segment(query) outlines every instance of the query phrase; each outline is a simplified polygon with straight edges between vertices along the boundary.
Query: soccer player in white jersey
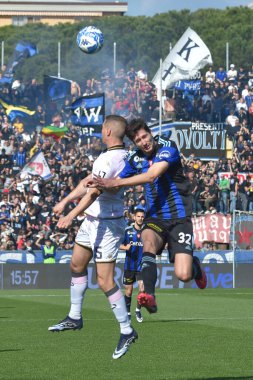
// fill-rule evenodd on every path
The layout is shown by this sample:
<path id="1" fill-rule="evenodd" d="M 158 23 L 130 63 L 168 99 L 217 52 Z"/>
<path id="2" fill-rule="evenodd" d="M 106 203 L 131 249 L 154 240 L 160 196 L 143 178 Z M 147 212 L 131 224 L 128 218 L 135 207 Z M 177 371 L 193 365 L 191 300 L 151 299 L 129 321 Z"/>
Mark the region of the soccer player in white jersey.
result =
<path id="1" fill-rule="evenodd" d="M 70 310 L 66 318 L 57 324 L 49 327 L 49 331 L 79 330 L 83 327 L 82 312 L 83 301 L 88 284 L 87 275 L 87 267 L 92 256 L 95 260 L 98 285 L 107 297 L 113 312 L 120 326 L 120 338 L 117 346 L 113 354 L 113 359 L 117 359 L 126 353 L 129 347 L 138 337 L 136 331 L 131 327 L 123 294 L 114 281 L 114 273 L 115 263 L 120 245 L 123 240 L 125 231 L 125 224 L 123 216 L 123 194 L 121 190 L 117 192 L 102 191 L 96 188 L 90 189 L 86 187 L 89 178 L 87 177 L 63 200 L 54 207 L 54 212 L 58 215 L 62 214 L 67 203 L 77 198 L 82 197 L 78 205 L 65 216 L 60 218 L 58 228 L 67 228 L 71 225 L 72 221 L 80 212 L 85 211 L 86 216 L 77 234 L 70 266 L 72 274 L 71 285 L 71 305 Z M 123 142 L 127 121 L 121 116 L 111 115 L 106 117 L 102 127 L 102 139 L 108 149 L 101 154 L 93 164 L 92 174 L 106 178 L 116 177 L 124 167 L 126 154 Z"/>

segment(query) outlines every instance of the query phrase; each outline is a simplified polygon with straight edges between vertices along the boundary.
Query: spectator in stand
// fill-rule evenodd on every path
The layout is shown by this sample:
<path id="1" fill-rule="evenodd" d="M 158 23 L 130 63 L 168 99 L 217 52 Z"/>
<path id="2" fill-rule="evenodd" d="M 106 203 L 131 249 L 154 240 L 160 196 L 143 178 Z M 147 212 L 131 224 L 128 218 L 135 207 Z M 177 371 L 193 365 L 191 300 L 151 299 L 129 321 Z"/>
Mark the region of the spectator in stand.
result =
<path id="1" fill-rule="evenodd" d="M 248 193 L 251 186 L 251 176 L 249 175 L 247 175 L 246 179 L 241 183 L 239 183 L 238 193 L 239 209 L 239 210 L 246 211 L 247 211 L 248 207 Z"/>
<path id="2" fill-rule="evenodd" d="M 154 121 L 159 119 L 159 109 L 160 103 L 157 99 L 157 96 L 155 92 L 154 91 L 152 98 L 149 100 L 148 105 L 148 109 L 147 120 L 150 121 Z"/>
<path id="3" fill-rule="evenodd" d="M 248 109 L 253 101 L 253 94 L 252 89 L 249 88 L 248 93 L 249 94 L 245 96 L 245 100 L 247 107 Z"/>
<path id="4" fill-rule="evenodd" d="M 127 80 L 130 84 L 134 84 L 136 80 L 137 76 L 137 74 L 134 68 L 135 67 L 131 67 L 129 71 L 127 73 Z"/>
<path id="5" fill-rule="evenodd" d="M 253 64 L 248 71 L 248 77 L 249 81 L 251 79 L 253 79 Z"/>
<path id="6" fill-rule="evenodd" d="M 21 234 L 17 237 L 17 250 L 24 250 L 25 248 L 26 239 L 26 235 L 24 234 L 22 234 L 23 231 L 21 229 L 21 232 L 20 230 Z"/>
<path id="7" fill-rule="evenodd" d="M 247 85 L 248 79 L 247 74 L 243 66 L 240 66 L 238 72 L 238 82 L 241 82 L 241 84 L 243 87 L 246 83 Z"/>
<path id="8" fill-rule="evenodd" d="M 247 121 L 248 116 L 247 111 L 248 110 L 246 110 L 242 107 L 238 110 L 237 115 L 239 120 L 239 124 L 242 124 L 245 120 Z M 236 104 L 238 105 L 239 108 L 240 106 L 240 104 Z"/>
<path id="9" fill-rule="evenodd" d="M 81 96 L 81 89 L 78 83 L 74 81 L 71 81 L 71 96 L 77 98 Z"/>
<path id="10" fill-rule="evenodd" d="M 27 253 L 30 253 L 34 255 L 35 254 L 34 249 L 34 244 L 32 239 L 27 239 L 24 245 L 25 245 L 25 249 Z"/>
<path id="11" fill-rule="evenodd" d="M 220 84 L 225 82 L 227 78 L 227 75 L 222 66 L 221 65 L 216 73 L 215 77 L 216 81 L 218 81 Z"/>
<path id="12" fill-rule="evenodd" d="M 236 65 L 232 64 L 231 63 L 230 68 L 227 73 L 227 79 L 229 82 L 230 83 L 235 83 L 237 80 L 237 69 L 236 71 L 235 66 Z"/>
<path id="13" fill-rule="evenodd" d="M 249 88 L 248 84 L 245 84 L 243 89 L 241 93 L 241 95 L 245 100 L 245 98 L 248 94 L 249 92 Z"/>
<path id="14" fill-rule="evenodd" d="M 17 237 L 20 233 L 21 229 L 25 228 L 24 227 L 24 224 L 22 222 L 22 218 L 20 216 L 16 215 L 17 216 L 13 216 L 13 218 L 11 220 L 11 226 L 13 229 L 13 234 L 16 239 Z"/>
<path id="15" fill-rule="evenodd" d="M 250 182 L 250 186 L 248 192 L 248 199 L 249 205 L 248 203 L 248 208 L 250 212 L 253 212 L 253 178 L 251 178 Z"/>
<path id="16" fill-rule="evenodd" d="M 42 250 L 44 264 L 53 264 L 57 261 L 55 259 L 56 253 L 56 248 L 55 246 L 50 239 L 51 238 L 46 238 L 45 240 L 45 244 L 42 244 L 43 237 L 42 236 L 38 238 L 35 244 L 40 250 Z"/>
<path id="17" fill-rule="evenodd" d="M 218 199 L 218 193 L 219 189 L 216 183 L 215 182 L 213 177 L 211 177 L 208 185 L 205 186 L 205 190 L 200 194 L 200 197 L 204 200 L 205 210 L 206 210 L 205 213 L 207 214 L 211 213 L 213 214 L 217 212 L 217 206 L 216 206 Z"/>
<path id="18" fill-rule="evenodd" d="M 226 119 L 227 129 L 228 136 L 233 142 L 235 139 L 235 135 L 239 132 L 240 128 L 240 124 L 238 116 L 236 116 L 235 111 L 232 109 L 231 109 L 229 114 Z"/>
<path id="19" fill-rule="evenodd" d="M 203 96 L 202 97 L 202 106 L 206 106 L 205 105 L 209 100 L 211 103 L 211 98 L 209 89 L 206 88 Z"/>
<path id="20" fill-rule="evenodd" d="M 236 102 L 236 110 L 238 114 L 242 108 L 242 111 L 243 109 L 244 113 L 245 117 L 243 118 L 247 119 L 247 115 L 248 107 L 246 102 L 244 98 L 242 97 L 237 101 Z"/>
<path id="21" fill-rule="evenodd" d="M 39 128 L 43 128 L 45 125 L 45 111 L 42 105 L 37 105 L 36 110 L 34 117 L 35 122 L 36 126 L 41 127 Z"/>
<path id="22" fill-rule="evenodd" d="M 237 172 L 235 170 L 230 176 L 229 180 L 230 192 L 229 198 L 230 200 L 230 208 L 229 208 L 231 215 L 232 213 L 234 212 L 232 211 L 237 209 L 237 200 L 239 184 L 239 180 L 237 176 Z"/>
<path id="23" fill-rule="evenodd" d="M 23 146 L 21 146 L 18 148 L 18 152 L 13 154 L 13 161 L 15 160 L 17 165 L 22 168 L 26 163 L 26 153 Z"/>
<path id="24" fill-rule="evenodd" d="M 206 83 L 213 84 L 215 80 L 215 76 L 216 76 L 214 71 L 212 67 L 210 66 L 208 70 L 205 74 L 205 77 Z"/>
<path id="25" fill-rule="evenodd" d="M 54 244 L 57 250 L 60 249 L 61 249 L 61 244 L 65 242 L 65 241 L 68 237 L 68 234 L 66 233 L 61 232 L 57 232 L 55 233 L 51 235 L 50 234 L 50 239 Z"/>
<path id="26" fill-rule="evenodd" d="M 248 115 L 249 127 L 252 131 L 253 129 L 253 102 L 251 102 L 249 107 L 248 108 Z"/>
<path id="27" fill-rule="evenodd" d="M 2 204 L 0 208 L 0 225 L 6 223 L 10 222 L 11 218 L 10 220 L 10 213 L 8 209 L 7 210 L 7 205 L 3 204 Z"/>
<path id="28" fill-rule="evenodd" d="M 201 206 L 199 201 L 199 197 L 200 193 L 199 183 L 197 179 L 194 171 L 189 171 L 187 174 L 189 180 L 191 192 L 192 194 L 192 213 L 194 216 L 198 214 L 201 210 Z"/>
<path id="29" fill-rule="evenodd" d="M 220 212 L 224 214 L 226 216 L 228 212 L 228 196 L 230 188 L 230 183 L 229 179 L 224 175 L 226 174 L 222 174 L 219 182 L 220 198 Z"/>

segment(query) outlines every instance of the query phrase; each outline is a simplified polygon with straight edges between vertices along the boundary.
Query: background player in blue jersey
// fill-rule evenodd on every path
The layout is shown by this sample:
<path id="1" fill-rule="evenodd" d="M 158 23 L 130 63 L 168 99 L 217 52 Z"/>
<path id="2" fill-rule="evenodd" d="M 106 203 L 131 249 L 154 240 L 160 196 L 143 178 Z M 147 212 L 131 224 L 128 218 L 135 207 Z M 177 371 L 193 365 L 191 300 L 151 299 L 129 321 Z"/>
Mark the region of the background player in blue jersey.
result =
<path id="1" fill-rule="evenodd" d="M 107 179 L 97 178 L 94 185 L 106 188 L 138 185 L 145 184 L 145 193 L 147 208 L 145 226 L 142 232 L 143 249 L 142 268 L 142 275 L 145 292 L 138 294 L 138 302 L 151 313 L 157 312 L 157 307 L 155 296 L 155 286 L 157 278 L 156 255 L 167 243 L 171 262 L 174 262 L 175 273 L 179 280 L 186 282 L 195 279 L 197 286 L 202 289 L 206 288 L 207 282 L 205 273 L 201 268 L 198 258 L 193 256 L 193 229 L 191 220 L 192 204 L 189 181 L 184 175 L 179 152 L 174 142 L 162 136 L 153 137 L 150 129 L 142 118 L 131 121 L 126 130 L 126 136 L 135 143 L 137 149 L 130 154 L 123 170 L 116 179 Z"/>
<path id="2" fill-rule="evenodd" d="M 143 244 L 141 238 L 141 231 L 143 227 L 143 222 L 145 214 L 143 210 L 139 209 L 134 209 L 134 223 L 126 228 L 124 240 L 120 248 L 121 249 L 126 250 L 126 254 L 124 266 L 124 272 L 123 283 L 125 287 L 125 300 L 128 313 L 129 319 L 131 319 L 131 305 L 133 289 L 133 285 L 137 280 L 138 284 L 139 292 L 143 292 L 144 288 L 142 279 L 141 274 L 141 265 L 143 249 Z M 141 305 L 140 305 L 137 300 L 137 304 L 135 312 L 136 320 L 141 323 L 143 319 L 140 309 L 141 309 Z"/>

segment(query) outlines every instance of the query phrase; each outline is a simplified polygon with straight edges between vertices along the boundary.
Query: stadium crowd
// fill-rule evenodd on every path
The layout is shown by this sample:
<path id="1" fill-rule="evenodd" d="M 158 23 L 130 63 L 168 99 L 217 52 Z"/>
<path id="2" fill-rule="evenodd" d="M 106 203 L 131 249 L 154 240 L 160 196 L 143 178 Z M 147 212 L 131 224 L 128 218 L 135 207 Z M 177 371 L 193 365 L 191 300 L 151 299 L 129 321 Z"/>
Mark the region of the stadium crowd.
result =
<path id="1" fill-rule="evenodd" d="M 46 125 L 46 113 L 43 90 L 43 86 L 34 79 L 29 83 L 24 83 L 20 80 L 16 80 L 10 85 L 0 85 L 0 97 L 10 104 L 23 105 L 36 110 L 33 120 L 33 128 L 27 128 L 22 119 L 17 118 L 11 123 L 2 106 L 0 110 L 0 250 L 25 250 L 29 252 L 40 249 L 49 237 L 57 249 L 66 250 L 72 249 L 77 229 L 84 216 L 80 215 L 75 221 L 73 227 L 67 230 L 57 230 L 57 219 L 52 212 L 52 207 L 75 187 L 81 179 L 91 173 L 93 162 L 104 147 L 99 137 L 80 137 L 80 127 L 71 124 L 71 111 L 67 105 L 80 96 L 103 92 L 105 96 L 105 113 L 122 115 L 128 120 L 141 116 L 149 123 L 159 120 L 159 104 L 155 87 L 148 79 L 145 69 L 136 70 L 132 66 L 127 72 L 121 67 L 114 76 L 110 69 L 105 68 L 98 79 L 91 78 L 79 84 L 73 81 L 71 85 L 71 97 L 66 98 L 62 103 L 55 103 L 52 112 L 51 124 L 57 127 L 64 125 L 68 126 L 68 132 L 58 141 L 41 133 L 41 129 Z M 243 67 L 237 68 L 232 63 L 227 73 L 222 66 L 215 71 L 211 67 L 203 74 L 199 91 L 168 90 L 164 93 L 162 99 L 163 119 L 175 121 L 223 122 L 227 127 L 227 132 L 232 144 L 233 149 L 231 158 L 222 157 L 217 161 L 205 161 L 193 154 L 189 157 L 182 156 L 182 161 L 191 186 L 193 197 L 193 215 L 221 212 L 226 215 L 236 209 L 253 212 L 253 180 L 252 174 L 253 140 L 253 66 L 247 70 Z M 38 149 L 43 152 L 54 178 L 47 182 L 38 177 L 19 172 Z M 127 224 L 131 223 L 135 208 L 146 210 L 145 199 L 142 186 L 125 189 L 125 208 L 124 213 Z M 245 173 L 241 182 L 238 173 Z M 127 147 L 130 151 L 133 147 L 130 142 Z M 74 202 L 67 207 L 75 207 Z M 230 176 L 223 174 L 229 172 Z"/>

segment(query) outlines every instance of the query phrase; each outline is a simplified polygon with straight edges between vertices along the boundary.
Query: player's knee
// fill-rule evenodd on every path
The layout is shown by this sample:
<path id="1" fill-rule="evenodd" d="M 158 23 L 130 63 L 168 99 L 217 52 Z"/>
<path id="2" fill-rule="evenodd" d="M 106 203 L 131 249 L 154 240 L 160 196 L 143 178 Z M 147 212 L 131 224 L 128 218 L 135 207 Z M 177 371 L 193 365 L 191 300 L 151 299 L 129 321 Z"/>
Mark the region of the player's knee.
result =
<path id="1" fill-rule="evenodd" d="M 97 281 L 98 285 L 103 292 L 106 292 L 110 290 L 115 286 L 114 281 L 113 279 L 109 279 L 99 275 L 97 275 Z"/>
<path id="2" fill-rule="evenodd" d="M 78 273 L 80 273 L 84 271 L 84 266 L 79 264 L 80 263 L 73 262 L 75 261 L 71 261 L 70 266 L 70 268 L 71 272 Z"/>
<path id="3" fill-rule="evenodd" d="M 192 276 L 192 272 L 191 274 L 188 270 L 181 269 L 177 269 L 177 271 L 175 268 L 175 273 L 178 279 L 183 282 L 187 282 L 191 280 Z"/>
<path id="4" fill-rule="evenodd" d="M 133 290 L 131 289 L 125 289 L 125 294 L 127 297 L 131 297 L 132 295 Z"/>

